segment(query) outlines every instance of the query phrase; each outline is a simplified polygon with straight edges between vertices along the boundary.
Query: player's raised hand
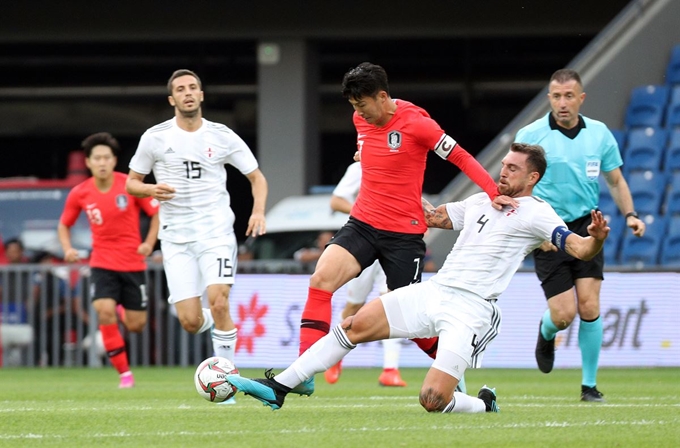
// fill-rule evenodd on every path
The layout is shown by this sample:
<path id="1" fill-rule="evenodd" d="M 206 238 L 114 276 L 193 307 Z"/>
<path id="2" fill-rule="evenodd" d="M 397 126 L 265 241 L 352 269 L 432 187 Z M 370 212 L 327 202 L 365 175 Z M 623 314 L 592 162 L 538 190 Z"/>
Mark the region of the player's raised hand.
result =
<path id="1" fill-rule="evenodd" d="M 606 239 L 609 233 L 610 229 L 606 220 L 603 215 L 601 211 L 597 210 L 592 210 L 591 215 L 592 223 L 587 227 L 589 235 L 598 240 L 602 240 Z"/>

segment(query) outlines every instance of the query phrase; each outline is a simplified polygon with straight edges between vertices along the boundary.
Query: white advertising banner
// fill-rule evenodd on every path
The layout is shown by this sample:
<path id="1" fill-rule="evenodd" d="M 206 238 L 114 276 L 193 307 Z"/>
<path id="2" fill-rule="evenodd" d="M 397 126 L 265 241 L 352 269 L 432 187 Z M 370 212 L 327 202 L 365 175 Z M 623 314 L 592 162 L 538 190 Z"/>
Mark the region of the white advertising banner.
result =
<path id="1" fill-rule="evenodd" d="M 601 296 L 601 314 L 604 320 L 604 337 L 599 366 L 680 366 L 680 334 L 678 292 L 680 288 L 680 273 L 605 273 Z M 236 363 L 240 367 L 285 367 L 298 357 L 299 327 L 301 314 L 307 296 L 308 276 L 275 274 L 240 274 L 237 278 L 231 294 L 231 314 L 239 329 Z M 486 349 L 482 367 L 515 368 L 535 368 L 534 352 L 539 322 L 547 305 L 535 273 L 517 273 L 507 290 L 498 301 L 503 317 L 500 334 Z M 578 316 L 569 329 L 558 334 L 555 366 L 559 368 L 580 367 L 581 363 L 578 345 Z M 345 358 L 343 365 L 350 367 L 382 367 L 382 350 L 380 341 L 360 345 Z M 403 341 L 400 365 L 404 367 L 428 367 L 432 361 L 410 341 Z M 333 325 L 337 323 L 346 298 L 346 288 L 342 287 L 333 297 Z M 370 297 L 377 297 L 377 290 Z"/>

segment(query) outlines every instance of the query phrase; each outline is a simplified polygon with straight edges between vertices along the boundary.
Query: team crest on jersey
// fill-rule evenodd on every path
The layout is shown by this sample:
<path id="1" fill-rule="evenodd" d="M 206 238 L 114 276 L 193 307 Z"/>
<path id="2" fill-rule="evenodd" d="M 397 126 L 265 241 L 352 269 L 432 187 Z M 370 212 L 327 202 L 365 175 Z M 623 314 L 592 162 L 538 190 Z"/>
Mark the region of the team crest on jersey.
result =
<path id="1" fill-rule="evenodd" d="M 402 143 L 402 134 L 398 131 L 391 131 L 387 136 L 387 143 L 390 148 L 390 152 L 397 152 Z"/>
<path id="2" fill-rule="evenodd" d="M 127 195 L 123 194 L 119 194 L 121 195 L 117 195 L 115 201 L 116 201 L 116 205 L 119 209 L 123 211 L 127 209 L 129 201 Z"/>
<path id="3" fill-rule="evenodd" d="M 213 149 L 209 147 L 206 151 L 205 149 L 205 153 L 209 159 L 210 158 L 211 158 L 216 154 L 214 149 L 213 151 Z"/>

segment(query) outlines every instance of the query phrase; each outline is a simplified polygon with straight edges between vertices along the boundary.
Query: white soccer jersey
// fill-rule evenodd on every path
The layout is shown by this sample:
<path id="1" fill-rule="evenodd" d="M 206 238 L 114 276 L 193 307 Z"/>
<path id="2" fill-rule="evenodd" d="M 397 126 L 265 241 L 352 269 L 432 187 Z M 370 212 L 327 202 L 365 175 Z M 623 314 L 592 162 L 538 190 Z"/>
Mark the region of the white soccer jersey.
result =
<path id="1" fill-rule="evenodd" d="M 352 204 L 354 203 L 359 192 L 362 174 L 360 162 L 354 162 L 353 164 L 349 165 L 345 173 L 340 181 L 336 186 L 332 193 L 335 196 L 343 198 Z"/>
<path id="2" fill-rule="evenodd" d="M 258 164 L 252 152 L 242 139 L 226 126 L 203 119 L 202 125 L 196 132 L 187 132 L 177 126 L 176 119 L 172 118 L 149 129 L 142 135 L 138 148 L 129 165 L 130 169 L 145 175 L 153 171 L 157 183 L 164 183 L 176 189 L 175 197 L 171 200 L 161 202 L 159 239 L 180 244 L 226 234 L 233 232 L 234 214 L 230 206 L 230 196 L 226 188 L 226 173 L 225 164 L 231 164 L 244 174 L 249 174 L 258 168 Z"/>
<path id="3" fill-rule="evenodd" d="M 447 257 L 443 266 L 431 280 L 443 285 L 456 287 L 471 292 L 484 299 L 496 299 L 507 287 L 511 279 L 526 255 L 541 245 L 542 241 L 551 240 L 554 228 L 566 225 L 547 202 L 532 196 L 516 198 L 521 206 L 514 208 L 504 207 L 503 212 L 493 208 L 488 196 L 484 193 L 478 193 L 463 201 L 446 204 L 446 208 L 455 230 L 462 230 L 452 250 Z"/>

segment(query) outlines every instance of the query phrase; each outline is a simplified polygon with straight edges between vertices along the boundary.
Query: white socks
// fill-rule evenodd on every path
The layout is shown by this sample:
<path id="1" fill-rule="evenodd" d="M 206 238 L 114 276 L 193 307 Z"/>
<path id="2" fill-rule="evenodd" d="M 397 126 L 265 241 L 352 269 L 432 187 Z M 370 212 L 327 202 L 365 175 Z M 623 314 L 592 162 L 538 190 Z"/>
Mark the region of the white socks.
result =
<path id="1" fill-rule="evenodd" d="M 386 339 L 381 341 L 383 348 L 383 369 L 399 369 L 399 361 L 401 349 L 401 339 Z"/>
<path id="2" fill-rule="evenodd" d="M 222 357 L 227 359 L 234 363 L 234 358 L 237 341 L 237 329 L 226 331 L 215 329 L 213 329 L 212 336 L 213 348 L 216 356 Z"/>
<path id="3" fill-rule="evenodd" d="M 204 332 L 208 330 L 212 327 L 214 323 L 214 318 L 213 320 L 212 314 L 209 308 L 202 308 L 203 319 L 203 323 L 201 327 L 199 329 L 196 334 L 199 334 Z"/>
<path id="4" fill-rule="evenodd" d="M 332 329 L 330 333 L 323 337 L 314 344 L 304 353 L 290 366 L 282 372 L 274 377 L 276 381 L 285 386 L 292 388 L 303 382 L 317 373 L 323 372 L 334 365 L 350 352 L 356 346 L 349 341 L 345 333 L 339 325 Z"/>
<path id="5" fill-rule="evenodd" d="M 473 397 L 463 393 L 455 392 L 452 400 L 442 412 L 443 413 L 482 413 L 486 412 L 486 405 L 483 400 L 476 397 Z"/>

